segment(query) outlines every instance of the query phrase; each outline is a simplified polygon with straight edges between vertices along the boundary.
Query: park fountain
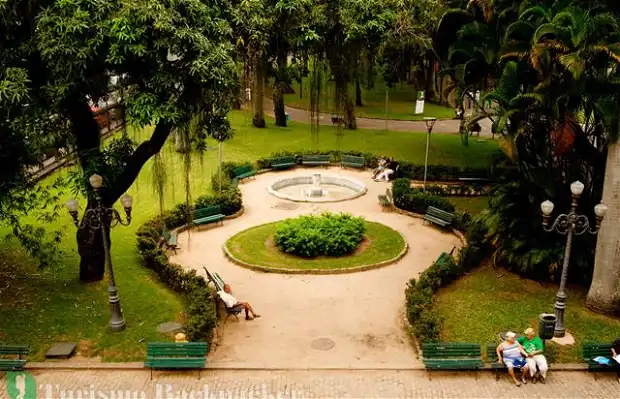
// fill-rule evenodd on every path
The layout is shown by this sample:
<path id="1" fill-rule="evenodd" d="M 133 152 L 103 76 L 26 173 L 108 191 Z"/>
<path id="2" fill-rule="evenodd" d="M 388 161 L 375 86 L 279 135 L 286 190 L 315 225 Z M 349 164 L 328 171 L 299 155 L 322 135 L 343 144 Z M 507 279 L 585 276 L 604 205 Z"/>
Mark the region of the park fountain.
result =
<path id="1" fill-rule="evenodd" d="M 315 174 L 283 178 L 277 180 L 267 187 L 269 193 L 279 198 L 299 202 L 336 202 L 348 200 L 356 198 L 366 193 L 367 189 L 365 184 L 357 180 L 345 176 L 314 173 Z"/>

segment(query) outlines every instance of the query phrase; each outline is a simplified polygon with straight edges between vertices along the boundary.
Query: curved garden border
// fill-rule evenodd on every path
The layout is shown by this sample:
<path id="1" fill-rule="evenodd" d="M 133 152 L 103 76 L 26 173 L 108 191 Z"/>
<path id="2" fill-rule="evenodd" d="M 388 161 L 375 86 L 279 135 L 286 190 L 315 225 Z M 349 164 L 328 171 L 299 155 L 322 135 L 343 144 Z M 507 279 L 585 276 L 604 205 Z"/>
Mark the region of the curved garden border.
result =
<path id="1" fill-rule="evenodd" d="M 410 246 L 401 232 L 397 231 L 401 236 L 404 243 L 404 247 L 398 255 L 391 259 L 376 263 L 340 269 L 304 269 L 275 268 L 248 263 L 237 258 L 233 255 L 227 247 L 227 242 L 223 244 L 222 249 L 225 256 L 231 261 L 237 265 L 251 270 L 269 273 L 308 275 L 323 275 L 344 274 L 348 274 L 376 269 L 391 265 L 397 262 L 405 256 Z"/>

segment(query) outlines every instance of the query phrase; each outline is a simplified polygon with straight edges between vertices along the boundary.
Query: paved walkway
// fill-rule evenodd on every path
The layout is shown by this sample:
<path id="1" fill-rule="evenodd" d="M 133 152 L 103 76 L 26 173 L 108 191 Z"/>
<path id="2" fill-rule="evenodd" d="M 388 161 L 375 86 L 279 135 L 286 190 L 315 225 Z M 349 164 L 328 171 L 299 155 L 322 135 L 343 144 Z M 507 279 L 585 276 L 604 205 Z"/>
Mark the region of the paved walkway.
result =
<path id="1" fill-rule="evenodd" d="M 596 382 L 591 375 L 580 372 L 551 372 L 547 384 L 527 385 L 519 388 L 511 384 L 505 376 L 497 382 L 490 372 L 468 373 L 438 373 L 429 381 L 425 372 L 419 371 L 246 371 L 203 371 L 200 381 L 196 372 L 168 372 L 156 371 L 151 382 L 148 371 L 36 371 L 32 372 L 38 388 L 38 399 L 88 399 L 92 398 L 127 399 L 198 399 L 209 398 L 262 399 L 267 398 L 290 399 L 313 398 L 573 398 L 618 398 L 618 384 L 613 376 L 601 376 Z M 0 399 L 8 398 L 5 378 L 0 376 Z"/>
<path id="2" fill-rule="evenodd" d="M 368 186 L 367 194 L 354 200 L 337 203 L 311 204 L 301 203 L 298 209 L 288 210 L 273 208 L 284 201 L 268 194 L 266 187 L 270 182 L 281 177 L 307 174 L 317 170 L 303 169 L 263 174 L 240 185 L 243 194 L 245 214 L 237 219 L 225 221 L 223 225 L 179 235 L 178 243 L 181 249 L 171 260 L 204 275 L 203 266 L 207 266 L 211 272 L 217 272 L 230 284 L 237 299 L 250 302 L 262 317 L 253 321 L 229 319 L 224 331 L 220 330 L 221 341 L 210 357 L 211 361 L 237 365 L 282 368 L 317 367 L 332 367 L 351 368 L 387 365 L 396 368 L 408 368 L 419 363 L 403 327 L 404 313 L 404 290 L 407 282 L 426 268 L 444 251 L 448 251 L 461 244 L 456 236 L 422 224 L 422 220 L 388 212 L 382 212 L 377 199 L 378 193 L 384 193 L 388 184 L 371 181 L 370 172 L 353 171 L 331 168 L 320 172 L 332 174 L 345 174 L 362 181 Z M 253 226 L 313 212 L 316 206 L 319 210 L 344 211 L 382 223 L 402 233 L 410 246 L 409 252 L 396 264 L 379 269 L 351 274 L 333 275 L 285 275 L 254 272 L 231 263 L 224 255 L 221 248 L 228 238 L 237 233 Z M 336 344 L 331 350 L 315 350 L 310 345 L 318 338 L 328 338 Z"/>
<path id="3" fill-rule="evenodd" d="M 425 121 L 386 120 L 371 118 L 356 117 L 358 128 L 366 129 L 404 131 L 427 132 Z M 459 134 L 460 120 L 440 120 L 436 122 L 433 129 L 433 133 L 448 134 Z M 291 117 L 293 121 L 299 121 L 305 123 L 310 123 L 310 113 L 306 110 L 287 106 L 286 111 Z M 480 122 L 482 129 L 479 137 L 492 138 L 491 128 L 492 124 L 488 118 Z M 331 115 L 326 113 L 321 113 L 319 117 L 319 125 L 332 125 L 331 119 Z M 270 116 L 274 116 L 272 100 L 265 98 L 264 105 L 265 112 Z"/>

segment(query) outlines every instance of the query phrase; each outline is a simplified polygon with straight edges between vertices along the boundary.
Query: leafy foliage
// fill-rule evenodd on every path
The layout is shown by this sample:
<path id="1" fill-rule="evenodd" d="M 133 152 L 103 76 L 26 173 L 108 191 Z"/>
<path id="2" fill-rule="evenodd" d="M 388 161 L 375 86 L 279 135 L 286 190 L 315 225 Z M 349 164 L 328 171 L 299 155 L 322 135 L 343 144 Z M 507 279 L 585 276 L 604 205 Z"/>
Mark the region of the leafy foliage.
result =
<path id="1" fill-rule="evenodd" d="M 304 257 L 315 257 L 320 255 L 335 256 L 341 256 L 353 252 L 362 241 L 366 228 L 363 218 L 353 216 L 349 214 L 340 214 L 324 213 L 319 216 L 311 215 L 285 220 L 278 228 L 274 236 L 274 240 L 279 249 L 285 252 Z"/>

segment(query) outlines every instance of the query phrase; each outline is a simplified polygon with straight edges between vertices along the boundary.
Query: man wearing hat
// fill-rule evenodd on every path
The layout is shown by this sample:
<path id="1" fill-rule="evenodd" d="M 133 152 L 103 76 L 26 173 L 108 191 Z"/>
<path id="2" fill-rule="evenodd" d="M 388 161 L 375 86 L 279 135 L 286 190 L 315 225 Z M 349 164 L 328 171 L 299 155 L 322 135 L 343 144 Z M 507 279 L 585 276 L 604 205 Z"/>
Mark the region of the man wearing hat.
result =
<path id="1" fill-rule="evenodd" d="M 522 345 L 527 355 L 526 360 L 532 381 L 534 384 L 536 381 L 535 375 L 537 371 L 538 366 L 540 382 L 544 383 L 546 379 L 546 374 L 548 369 L 548 365 L 545 357 L 543 354 L 544 350 L 544 346 L 542 341 L 539 337 L 535 335 L 535 331 L 531 328 L 527 328 L 524 332 L 525 336 L 519 337 L 517 341 Z"/>

